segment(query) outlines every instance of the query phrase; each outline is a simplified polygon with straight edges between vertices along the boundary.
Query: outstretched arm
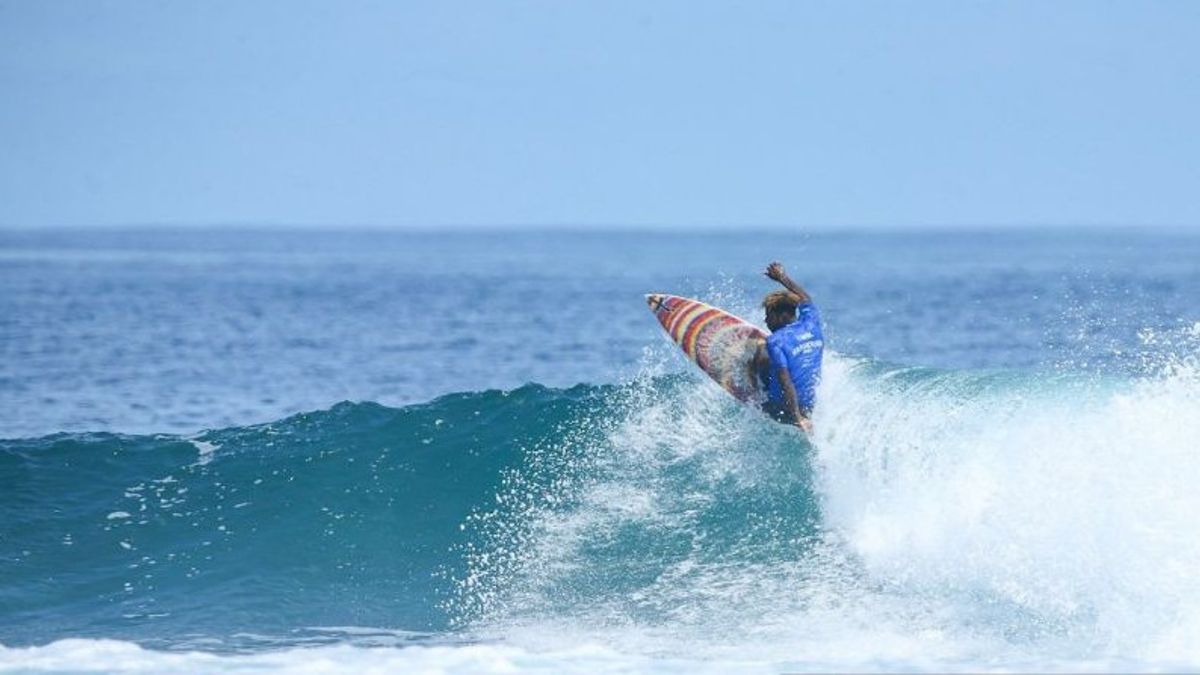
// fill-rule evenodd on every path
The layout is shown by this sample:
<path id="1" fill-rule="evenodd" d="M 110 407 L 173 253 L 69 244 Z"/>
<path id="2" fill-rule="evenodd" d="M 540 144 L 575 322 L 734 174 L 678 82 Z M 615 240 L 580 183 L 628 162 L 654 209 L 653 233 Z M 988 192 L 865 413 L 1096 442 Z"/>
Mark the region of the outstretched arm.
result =
<path id="1" fill-rule="evenodd" d="M 776 261 L 769 264 L 764 274 L 769 278 L 778 282 L 786 288 L 791 293 L 796 296 L 798 304 L 803 304 L 811 302 L 811 298 L 807 292 L 797 283 L 788 276 L 781 263 Z"/>

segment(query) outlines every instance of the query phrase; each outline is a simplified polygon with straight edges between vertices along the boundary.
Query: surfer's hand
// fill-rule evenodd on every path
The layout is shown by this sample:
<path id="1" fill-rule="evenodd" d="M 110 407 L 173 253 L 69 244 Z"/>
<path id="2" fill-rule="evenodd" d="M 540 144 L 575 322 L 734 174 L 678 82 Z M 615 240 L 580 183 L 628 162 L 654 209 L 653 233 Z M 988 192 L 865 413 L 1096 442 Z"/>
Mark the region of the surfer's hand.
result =
<path id="1" fill-rule="evenodd" d="M 799 417 L 796 422 L 795 425 L 803 431 L 807 433 L 811 433 L 813 428 L 812 422 L 809 418 L 803 417 Z"/>
<path id="2" fill-rule="evenodd" d="M 782 281 L 783 278 L 786 277 L 786 273 L 781 263 L 773 260 L 768 266 L 764 274 L 769 278 L 776 281 Z"/>

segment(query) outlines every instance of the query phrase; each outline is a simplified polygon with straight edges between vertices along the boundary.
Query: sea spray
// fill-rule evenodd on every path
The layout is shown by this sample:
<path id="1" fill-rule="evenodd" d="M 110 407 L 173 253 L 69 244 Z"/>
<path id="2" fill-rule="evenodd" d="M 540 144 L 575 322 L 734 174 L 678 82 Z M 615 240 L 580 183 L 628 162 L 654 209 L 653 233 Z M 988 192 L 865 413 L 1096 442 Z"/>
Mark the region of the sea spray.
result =
<path id="1" fill-rule="evenodd" d="M 1079 663 L 1099 658 L 1196 660 L 1190 646 L 1200 594 L 1190 572 L 1200 561 L 1192 485 L 1200 484 L 1200 471 L 1191 456 L 1200 439 L 1200 389 L 1184 358 L 1148 378 L 923 369 L 834 355 L 829 361 L 811 446 L 801 435 L 733 405 L 716 388 L 698 380 L 630 387 L 608 402 L 607 418 L 584 447 L 572 446 L 570 499 L 527 502 L 521 511 L 488 510 L 493 526 L 482 540 L 515 544 L 487 592 L 493 610 L 465 624 L 480 635 L 553 644 L 589 639 L 655 653 L 728 655 L 748 650 L 785 661 L 797 652 L 818 662 L 870 663 L 909 662 L 920 652 L 947 663 L 998 654 L 1014 663 L 1047 658 Z M 490 569 L 491 560 L 476 559 L 475 570 Z M 519 522 L 520 540 L 505 538 Z"/>

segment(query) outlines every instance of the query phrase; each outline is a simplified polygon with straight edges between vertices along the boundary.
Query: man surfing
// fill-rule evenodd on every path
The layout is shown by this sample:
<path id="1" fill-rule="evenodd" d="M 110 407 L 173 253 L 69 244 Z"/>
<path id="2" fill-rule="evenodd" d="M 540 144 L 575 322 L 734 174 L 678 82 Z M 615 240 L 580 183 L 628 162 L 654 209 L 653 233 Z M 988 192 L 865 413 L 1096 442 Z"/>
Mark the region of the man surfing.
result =
<path id="1" fill-rule="evenodd" d="M 780 262 L 771 262 L 764 275 L 780 284 L 787 290 L 777 290 L 766 295 L 763 301 L 766 323 L 771 333 L 759 348 L 753 362 L 767 390 L 767 401 L 762 404 L 764 412 L 779 421 L 797 426 L 808 433 L 812 430 L 811 416 L 815 402 L 815 390 L 820 378 L 824 342 L 819 313 L 808 293 L 789 277 Z"/>

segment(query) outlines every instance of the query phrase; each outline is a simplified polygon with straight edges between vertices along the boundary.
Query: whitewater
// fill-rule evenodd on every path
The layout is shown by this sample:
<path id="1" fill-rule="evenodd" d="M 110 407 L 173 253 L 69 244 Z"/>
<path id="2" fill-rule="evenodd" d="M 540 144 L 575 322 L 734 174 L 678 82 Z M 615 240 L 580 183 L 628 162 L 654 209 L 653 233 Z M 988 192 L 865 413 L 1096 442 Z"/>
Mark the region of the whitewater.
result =
<path id="1" fill-rule="evenodd" d="M 1004 344 L 978 346 L 993 362 L 969 365 L 970 344 L 993 334 L 989 309 L 966 309 L 986 330 L 931 325 L 922 339 L 955 329 L 958 352 L 920 352 L 935 365 L 865 353 L 849 340 L 827 357 L 811 438 L 742 407 L 685 362 L 630 293 L 641 319 L 628 363 L 584 384 L 521 384 L 420 395 L 378 396 L 277 416 L 220 426 L 140 431 L 124 411 L 92 429 L 10 435 L 0 446 L 0 670 L 16 672 L 396 672 L 1194 671 L 1200 669 L 1200 496 L 1200 362 L 1200 327 L 1184 308 L 1155 323 L 1108 312 L 1100 324 L 1078 318 L 1092 306 L 1078 303 L 1059 324 L 1013 324 Z M 1015 340 L 1055 340 L 1075 332 L 1080 341 L 1033 366 L 1001 367 Z M 753 280 L 734 278 L 699 288 L 705 299 L 755 318 Z M 1166 272 L 1171 284 L 1134 285 L 1169 307 L 1197 283 L 1189 267 Z M 79 400 L 68 397 L 8 426 L 20 430 L 73 419 Z M 1064 267 L 1048 265 L 1022 282 L 1049 293 Z M 1084 288 L 1104 305 L 1121 294 L 1093 276 Z M 1003 274 L 982 284 L 998 298 L 1015 287 Z M 960 279 L 943 267 L 937 293 L 953 294 Z M 10 364 L 5 388 L 36 388 Z M 71 256 L 9 252 L 9 258 L 65 261 Z M 894 335 L 922 323 L 895 317 Z M 189 261 L 205 279 L 213 260 Z M 826 295 L 857 270 L 829 280 Z M 633 276 L 625 285 L 643 287 L 654 280 Z M 968 246 L 957 238 L 936 251 Z"/>

